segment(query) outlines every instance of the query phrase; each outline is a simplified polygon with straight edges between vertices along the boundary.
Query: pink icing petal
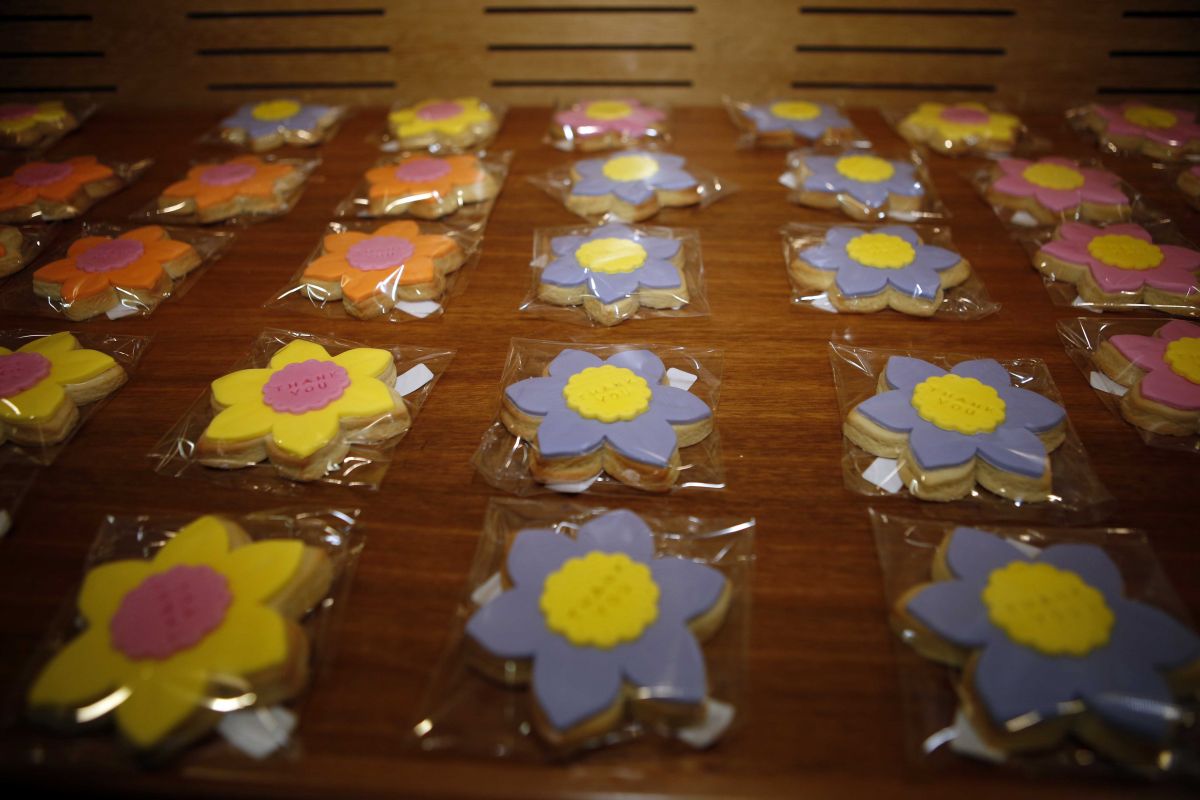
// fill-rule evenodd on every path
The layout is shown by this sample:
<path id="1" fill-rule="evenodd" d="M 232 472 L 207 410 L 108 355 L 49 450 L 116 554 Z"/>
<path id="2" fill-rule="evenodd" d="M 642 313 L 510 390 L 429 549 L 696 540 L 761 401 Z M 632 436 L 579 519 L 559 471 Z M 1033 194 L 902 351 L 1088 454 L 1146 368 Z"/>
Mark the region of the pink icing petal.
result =
<path id="1" fill-rule="evenodd" d="M 579 110 L 572 109 L 561 112 L 554 118 L 561 124 L 574 127 L 588 124 L 592 121 L 586 114 Z"/>
<path id="2" fill-rule="evenodd" d="M 1156 338 L 1164 342 L 1170 342 L 1182 338 L 1191 337 L 1200 338 L 1200 324 L 1192 323 L 1180 320 L 1176 320 L 1166 324 L 1156 332 Z"/>
<path id="3" fill-rule="evenodd" d="M 1094 182 L 1111 185 L 1119 183 L 1120 178 L 1106 169 L 1082 167 L 1079 170 L 1085 179 L 1085 184 Z"/>
<path id="4" fill-rule="evenodd" d="M 1116 186 L 1109 182 L 1088 179 L 1079 191 L 1082 199 L 1091 202 L 1110 205 L 1126 205 L 1129 201 L 1126 195 Z"/>
<path id="5" fill-rule="evenodd" d="M 1091 261 L 1090 256 L 1081 243 L 1060 239 L 1050 240 L 1041 248 L 1055 258 L 1075 264 L 1085 264 Z"/>
<path id="6" fill-rule="evenodd" d="M 1146 131 L 1146 138 L 1173 146 L 1181 146 L 1192 140 L 1200 138 L 1200 127 L 1190 122 L 1180 122 L 1170 128 L 1164 129 L 1150 129 Z M 1181 116 L 1186 112 L 1172 112 Z"/>
<path id="7" fill-rule="evenodd" d="M 1052 211 L 1061 212 L 1080 205 L 1080 190 L 1059 190 L 1042 187 L 1036 187 L 1034 194 L 1039 203 Z"/>
<path id="8" fill-rule="evenodd" d="M 1089 259 L 1089 268 L 1098 285 L 1107 293 L 1122 292 L 1131 292 L 1140 289 L 1151 277 L 1145 273 L 1159 272 L 1157 270 L 1126 270 L 1106 265 L 1093 259 Z"/>
<path id="9" fill-rule="evenodd" d="M 1033 163 L 1029 160 L 1017 158 L 1001 159 L 998 164 L 1001 171 L 1009 175 L 1019 175 Z"/>
<path id="10" fill-rule="evenodd" d="M 1105 115 L 1108 121 L 1107 132 L 1110 135 L 1127 136 L 1141 136 L 1144 130 L 1141 126 L 1135 124 L 1125 119 L 1122 111 L 1112 116 Z"/>
<path id="11" fill-rule="evenodd" d="M 1131 334 L 1114 335 L 1108 340 L 1111 345 L 1128 360 L 1140 368 L 1149 371 L 1162 365 L 1167 342 L 1156 337 Z"/>
<path id="12" fill-rule="evenodd" d="M 1160 265 L 1160 269 L 1184 271 L 1189 272 L 1200 267 L 1200 253 L 1191 249 L 1172 245 L 1158 245 L 1163 255 L 1163 260 Z"/>
<path id="13" fill-rule="evenodd" d="M 1116 107 L 1097 105 L 1092 108 L 1097 114 L 1107 120 L 1123 119 L 1123 110 L 1126 104 L 1121 105 L 1123 106 Z"/>
<path id="14" fill-rule="evenodd" d="M 1002 193 L 1019 197 L 1026 197 L 1034 194 L 1037 187 L 1016 173 L 1003 176 L 996 180 L 992 187 L 995 190 Z"/>
<path id="15" fill-rule="evenodd" d="M 1146 271 L 1145 282 L 1149 285 L 1167 291 L 1189 297 L 1200 294 L 1200 279 L 1189 270 L 1184 270 L 1171 266 L 1160 265 L 1157 269 Z"/>
<path id="16" fill-rule="evenodd" d="M 1188 410 L 1200 409 L 1200 384 L 1195 384 L 1176 373 L 1166 363 L 1160 362 L 1160 367 L 1144 377 L 1140 385 L 1141 394 L 1148 399 L 1177 409 Z"/>
<path id="17" fill-rule="evenodd" d="M 1057 231 L 1059 239 L 1079 244 L 1085 246 L 1094 238 L 1103 232 L 1100 228 L 1082 223 L 1074 222 L 1068 222 L 1061 225 Z"/>
<path id="18" fill-rule="evenodd" d="M 1153 239 L 1149 232 L 1142 227 L 1132 223 L 1121 223 L 1108 226 L 1104 228 L 1097 228 L 1095 235 L 1108 234 L 1125 235 L 1140 239 L 1149 243 L 1153 243 Z"/>

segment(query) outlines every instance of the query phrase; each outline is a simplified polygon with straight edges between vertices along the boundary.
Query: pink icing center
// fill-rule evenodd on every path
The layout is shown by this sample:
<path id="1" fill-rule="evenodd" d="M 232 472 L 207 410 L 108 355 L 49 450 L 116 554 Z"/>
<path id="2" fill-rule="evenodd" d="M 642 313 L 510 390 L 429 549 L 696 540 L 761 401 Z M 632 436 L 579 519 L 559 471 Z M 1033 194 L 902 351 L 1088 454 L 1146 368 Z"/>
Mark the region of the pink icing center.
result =
<path id="1" fill-rule="evenodd" d="M 428 121 L 435 121 L 445 119 L 456 116 L 462 112 L 462 106 L 457 103 L 448 101 L 428 105 L 424 107 L 417 112 L 417 116 L 422 119 Z"/>
<path id="2" fill-rule="evenodd" d="M 16 119 L 33 115 L 37 111 L 37 107 L 32 105 L 18 104 L 8 104 L 6 105 L 0 105 L 0 120 Z"/>
<path id="3" fill-rule="evenodd" d="M 222 624 L 233 599 L 226 578 L 211 567 L 200 565 L 178 565 L 164 572 L 150 576 L 124 596 L 110 623 L 111 640 L 114 648 L 129 658 L 164 660 L 197 644 Z"/>
<path id="4" fill-rule="evenodd" d="M 386 236 L 376 236 L 354 245 L 348 249 L 346 257 L 348 262 L 353 268 L 363 271 L 376 271 L 396 267 L 406 263 L 413 255 L 416 249 L 406 237 Z"/>
<path id="5" fill-rule="evenodd" d="M 13 174 L 14 181 L 19 185 L 27 187 L 37 187 L 52 184 L 62 180 L 69 176 L 73 170 L 69 164 L 61 163 L 54 163 L 36 162 L 19 167 Z"/>
<path id="6" fill-rule="evenodd" d="M 31 352 L 17 352 L 0 356 L 0 398 L 11 397 L 36 385 L 50 374 L 51 364 L 49 360 L 40 354 Z"/>
<path id="7" fill-rule="evenodd" d="M 951 107 L 943 110 L 940 115 L 943 120 L 954 123 L 963 124 L 982 124 L 988 121 L 989 117 L 987 113 L 976 109 Z"/>
<path id="8" fill-rule="evenodd" d="M 130 239 L 114 239 L 98 245 L 86 251 L 76 258 L 76 266 L 82 271 L 90 273 L 102 273 L 122 268 L 130 264 L 143 255 L 144 251 L 144 246 L 141 242 Z"/>
<path id="9" fill-rule="evenodd" d="M 253 165 L 246 163 L 226 163 L 206 169 L 201 173 L 200 182 L 207 185 L 218 186 L 226 186 L 244 182 L 255 175 L 256 170 Z"/>
<path id="10" fill-rule="evenodd" d="M 441 160 L 429 158 L 418 158 L 407 162 L 398 167 L 395 171 L 396 179 L 414 182 L 429 182 L 443 177 L 451 171 L 450 165 Z"/>
<path id="11" fill-rule="evenodd" d="M 263 393 L 264 402 L 275 411 L 283 413 L 299 414 L 322 409 L 341 397 L 351 383 L 348 372 L 335 362 L 311 359 L 306 361 L 290 364 L 273 374 L 264 386 Z"/>

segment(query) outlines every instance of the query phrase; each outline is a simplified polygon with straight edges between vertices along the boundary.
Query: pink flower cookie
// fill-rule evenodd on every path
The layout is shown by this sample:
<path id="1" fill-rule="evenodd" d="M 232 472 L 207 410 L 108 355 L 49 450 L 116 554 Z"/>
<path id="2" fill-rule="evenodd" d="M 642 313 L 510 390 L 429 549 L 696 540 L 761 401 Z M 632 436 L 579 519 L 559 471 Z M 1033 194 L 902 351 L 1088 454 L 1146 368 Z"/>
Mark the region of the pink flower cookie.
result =
<path id="1" fill-rule="evenodd" d="M 1161 160 L 1178 160 L 1190 154 L 1200 153 L 1200 126 L 1194 112 L 1181 109 L 1169 109 L 1138 102 L 1128 102 L 1113 106 L 1095 104 L 1089 108 L 1084 119 L 1087 126 L 1097 134 L 1103 144 L 1112 150 L 1139 153 Z"/>
<path id="2" fill-rule="evenodd" d="M 1135 426 L 1152 432 L 1174 436 L 1190 436 L 1200 433 L 1200 325 L 1179 320 L 1166 323 L 1149 336 L 1130 334 L 1114 335 L 1100 343 L 1093 360 L 1109 378 L 1131 389 L 1120 400 L 1120 409 L 1125 419 Z"/>
<path id="3" fill-rule="evenodd" d="M 1106 170 L 1086 167 L 1071 159 L 1049 156 L 1033 161 L 1018 158 L 1002 159 L 993 166 L 990 181 L 985 191 L 986 198 L 993 206 L 1028 213 L 1041 224 L 1054 224 L 1064 220 L 1081 219 L 1101 223 L 1127 220 L 1130 214 L 1130 199 L 1121 186 L 1120 177 Z"/>
<path id="4" fill-rule="evenodd" d="M 1200 252 L 1186 247 L 1154 243 L 1150 233 L 1137 224 L 1117 224 L 1102 228 L 1067 221 L 1059 226 L 1052 240 L 1043 245 L 1035 254 L 1035 268 L 1052 279 L 1074 284 L 1080 297 L 1089 303 L 1118 308 L 1145 304 L 1167 312 L 1192 316 L 1200 314 Z"/>
<path id="5" fill-rule="evenodd" d="M 568 150 L 594 151 L 636 144 L 647 139 L 662 139 L 665 134 L 666 113 L 659 108 L 644 105 L 631 99 L 580 102 L 554 115 L 550 130 L 551 142 L 558 148 Z"/>

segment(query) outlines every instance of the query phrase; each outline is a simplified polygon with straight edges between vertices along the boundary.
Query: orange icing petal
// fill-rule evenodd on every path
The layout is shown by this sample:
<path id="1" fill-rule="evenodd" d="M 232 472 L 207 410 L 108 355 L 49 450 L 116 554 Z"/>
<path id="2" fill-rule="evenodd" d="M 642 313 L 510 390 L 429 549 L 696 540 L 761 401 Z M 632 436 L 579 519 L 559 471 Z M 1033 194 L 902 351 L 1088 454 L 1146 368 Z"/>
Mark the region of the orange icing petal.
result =
<path id="1" fill-rule="evenodd" d="M 477 158 L 473 156 L 455 156 L 444 159 L 452 167 L 448 177 L 458 185 L 473 183 L 481 179 L 483 171 Z"/>
<path id="2" fill-rule="evenodd" d="M 323 241 L 323 247 L 329 253 L 345 253 L 352 246 L 368 239 L 369 235 L 361 232 L 353 231 L 326 235 Z"/>
<path id="3" fill-rule="evenodd" d="M 72 176 L 76 180 L 82 184 L 88 182 L 107 178 L 113 175 L 113 170 L 109 167 L 96 163 L 91 163 L 76 168 Z"/>
<path id="4" fill-rule="evenodd" d="M 440 235 L 422 235 L 414 238 L 414 251 L 418 255 L 435 258 L 452 253 L 456 248 L 455 243 L 448 237 Z"/>
<path id="5" fill-rule="evenodd" d="M 66 258 L 54 261 L 36 270 L 33 274 L 34 280 L 56 283 L 62 283 L 77 273 L 74 258 Z"/>
<path id="6" fill-rule="evenodd" d="M 144 226 L 127 232 L 118 238 L 137 241 L 145 245 L 149 245 L 162 240 L 167 237 L 166 231 L 160 226 Z"/>
<path id="7" fill-rule="evenodd" d="M 154 288 L 162 278 L 163 274 L 160 262 L 147 254 L 126 266 L 107 273 L 110 282 L 115 286 L 149 290 Z"/>
<path id="8" fill-rule="evenodd" d="M 256 178 L 266 178 L 273 181 L 278 180 L 294 172 L 296 168 L 290 165 L 274 164 L 269 165 L 263 165 L 258 171 Z"/>
<path id="9" fill-rule="evenodd" d="M 99 245 L 110 241 L 110 237 L 100 236 L 86 236 L 78 239 L 70 245 L 67 252 L 68 256 L 77 257 Z"/>
<path id="10" fill-rule="evenodd" d="M 189 197 L 194 195 L 201 189 L 202 185 L 199 180 L 191 177 L 190 172 L 188 178 L 170 185 L 162 191 L 162 196 L 167 197 Z"/>
<path id="11" fill-rule="evenodd" d="M 274 196 L 276 179 L 268 177 L 259 176 L 250 179 L 234 188 L 237 194 L 260 197 L 270 197 Z"/>
<path id="12" fill-rule="evenodd" d="M 325 281 L 333 281 L 341 277 L 344 272 L 351 268 L 343 255 L 331 253 L 321 256 L 314 260 L 304 269 L 303 277 Z"/>
<path id="13" fill-rule="evenodd" d="M 377 271 L 364 271 L 348 268 L 342 276 L 341 285 L 343 294 L 354 302 L 360 302 L 387 290 L 380 285 L 388 285 L 395 272 Z"/>
<path id="14" fill-rule="evenodd" d="M 33 203 L 37 198 L 37 193 L 34 189 L 20 186 L 10 179 L 0 180 L 0 210 L 6 210 Z"/>
<path id="15" fill-rule="evenodd" d="M 80 271 L 74 271 L 72 275 L 60 285 L 60 293 L 64 300 L 70 303 L 75 302 L 82 298 L 92 296 L 107 290 L 109 286 L 109 273 L 88 273 Z"/>
<path id="16" fill-rule="evenodd" d="M 237 186 L 213 186 L 205 185 L 198 188 L 193 194 L 197 207 L 203 209 L 230 200 L 238 194 Z"/>
<path id="17" fill-rule="evenodd" d="M 400 237 L 410 239 L 414 239 L 420 235 L 420 231 L 419 227 L 415 222 L 408 220 L 403 220 L 386 224 L 377 229 L 374 234 L 376 236 L 387 236 Z"/>
<path id="18" fill-rule="evenodd" d="M 192 246 L 186 242 L 169 239 L 165 239 L 145 245 L 145 256 L 161 264 L 179 258 L 192 250 Z"/>
<path id="19" fill-rule="evenodd" d="M 370 169 L 365 173 L 365 177 L 368 182 L 374 184 L 379 183 L 383 183 L 394 180 L 396 166 L 382 166 Z"/>
<path id="20" fill-rule="evenodd" d="M 78 192 L 86 181 L 80 178 L 74 173 L 59 181 L 35 188 L 40 197 L 61 202 L 65 202 Z"/>
<path id="21" fill-rule="evenodd" d="M 405 286 L 431 282 L 435 275 L 435 268 L 432 259 L 425 255 L 415 255 L 404 264 L 397 284 Z"/>

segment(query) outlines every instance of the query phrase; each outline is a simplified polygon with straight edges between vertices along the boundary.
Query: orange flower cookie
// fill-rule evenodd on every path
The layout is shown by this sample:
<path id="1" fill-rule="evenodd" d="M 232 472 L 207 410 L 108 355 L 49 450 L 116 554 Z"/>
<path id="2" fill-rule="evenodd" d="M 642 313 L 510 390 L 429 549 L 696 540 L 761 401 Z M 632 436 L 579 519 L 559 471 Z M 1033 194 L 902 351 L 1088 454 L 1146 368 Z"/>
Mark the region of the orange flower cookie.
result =
<path id="1" fill-rule="evenodd" d="M 79 123 L 72 113 L 61 102 L 51 101 L 35 104 L 0 104 L 0 146 L 15 148 L 30 148 L 47 142 L 77 127 Z"/>
<path id="2" fill-rule="evenodd" d="M 70 246 L 65 257 L 36 270 L 33 275 L 33 293 L 48 299 L 71 320 L 84 320 L 104 313 L 121 304 L 123 298 L 130 298 L 140 306 L 151 309 L 168 294 L 174 281 L 183 277 L 202 263 L 200 255 L 190 244 L 171 239 L 166 230 L 157 226 L 147 226 L 132 230 L 116 238 L 104 236 L 83 236 Z"/>
<path id="3" fill-rule="evenodd" d="M 20 229 L 10 226 L 0 226 L 0 278 L 17 272 L 24 266 L 25 262 L 23 251 L 23 237 Z"/>
<path id="4" fill-rule="evenodd" d="M 370 319 L 389 312 L 398 301 L 437 300 L 445 293 L 446 276 L 464 263 L 466 257 L 461 247 L 449 236 L 421 233 L 417 223 L 410 221 L 387 223 L 371 233 L 352 231 L 327 234 L 323 240 L 322 253 L 304 269 L 300 280 L 310 298 L 320 302 L 341 299 L 347 313 L 359 319 Z"/>
<path id="5" fill-rule="evenodd" d="M 79 406 L 98 401 L 123 385 L 127 377 L 123 368 L 107 353 L 81 348 L 79 342 L 70 333 L 60 332 L 49 336 L 33 339 L 14 352 L 0 346 L 0 445 L 9 440 L 19 444 L 48 445 L 62 442 L 79 422 Z"/>
<path id="6" fill-rule="evenodd" d="M 100 164 L 94 156 L 81 156 L 60 162 L 30 162 L 19 167 L 10 175 L 0 178 L 0 222 L 22 222 L 40 218 L 47 220 L 73 219 L 98 201 L 120 189 L 123 183 L 110 167 Z"/>
<path id="7" fill-rule="evenodd" d="M 482 167 L 479 159 L 473 155 L 443 157 L 413 155 L 402 158 L 397 162 L 369 169 L 365 176 L 368 184 L 368 206 L 370 214 L 375 216 L 407 214 L 424 219 L 436 219 L 456 211 L 466 204 L 483 202 L 496 196 L 499 190 L 498 182 Z"/>
<path id="8" fill-rule="evenodd" d="M 195 445 L 196 460 L 208 466 L 227 469 L 245 468 L 267 459 L 283 476 L 299 481 L 318 480 L 347 455 L 351 444 L 379 444 L 406 431 L 412 419 L 401 396 L 392 388 L 397 375 L 392 355 L 384 349 L 352 348 L 332 358 L 321 345 L 297 338 L 276 352 L 266 368 L 245 369 L 222 376 L 212 383 L 212 407 L 217 413 Z"/>
<path id="9" fill-rule="evenodd" d="M 193 216 L 201 223 L 215 222 L 240 215 L 270 215 L 286 210 L 290 193 L 303 183 L 304 173 L 294 165 L 281 163 L 267 163 L 257 156 L 249 155 L 231 159 L 221 163 L 195 166 L 188 171 L 186 179 L 168 186 L 158 198 L 158 211 L 174 215 Z"/>
<path id="10" fill-rule="evenodd" d="M 179 530 L 149 559 L 111 560 L 87 571 L 76 602 L 83 629 L 53 655 L 29 688 L 26 701 L 32 719 L 74 733 L 103 719 L 112 719 L 121 738 L 141 753 L 165 755 L 205 735 L 221 720 L 221 710 L 242 707 L 237 703 L 218 701 L 231 695 L 262 709 L 294 697 L 308 681 L 309 641 L 298 621 L 325 597 L 333 580 L 333 568 L 325 552 L 293 537 L 254 541 L 233 521 L 212 515 L 200 517 Z"/>

